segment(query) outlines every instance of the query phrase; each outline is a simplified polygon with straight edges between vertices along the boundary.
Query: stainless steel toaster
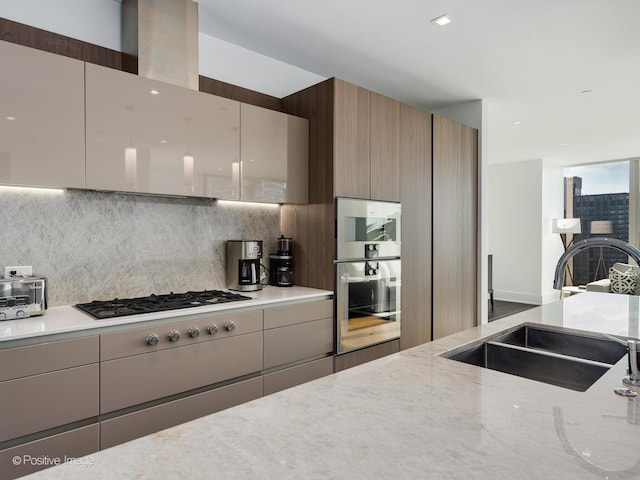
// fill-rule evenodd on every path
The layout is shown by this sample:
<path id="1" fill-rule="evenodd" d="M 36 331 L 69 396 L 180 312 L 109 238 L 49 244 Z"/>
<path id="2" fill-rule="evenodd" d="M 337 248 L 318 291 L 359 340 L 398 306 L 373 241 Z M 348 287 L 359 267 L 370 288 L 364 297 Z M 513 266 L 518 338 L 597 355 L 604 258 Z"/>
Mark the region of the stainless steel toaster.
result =
<path id="1" fill-rule="evenodd" d="M 47 291 L 46 284 L 47 282 L 45 277 L 37 276 L 20 277 L 0 278 L 0 321 L 5 320 L 13 320 L 43 314 L 47 307 L 46 297 Z"/>

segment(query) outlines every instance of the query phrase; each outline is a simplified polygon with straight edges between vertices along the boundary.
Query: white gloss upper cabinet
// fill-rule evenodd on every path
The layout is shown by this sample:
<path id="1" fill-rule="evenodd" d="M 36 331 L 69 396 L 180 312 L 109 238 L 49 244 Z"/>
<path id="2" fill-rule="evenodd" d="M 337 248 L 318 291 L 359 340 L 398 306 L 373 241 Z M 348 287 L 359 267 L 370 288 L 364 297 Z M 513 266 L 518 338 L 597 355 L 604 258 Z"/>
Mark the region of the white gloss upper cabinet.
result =
<path id="1" fill-rule="evenodd" d="M 86 188 L 170 195 L 211 197 L 236 200 L 240 199 L 239 151 L 240 145 L 240 102 L 195 91 L 92 64 L 86 64 Z"/>
<path id="2" fill-rule="evenodd" d="M 308 203 L 308 120 L 279 112 L 242 103 L 241 111 L 241 199 L 247 201 L 281 203 Z"/>
<path id="3" fill-rule="evenodd" d="M 80 61 L 3 41 L 0 41 L 0 63 L 2 70 L 0 77 L 0 184 L 31 186 L 84 188 L 85 184 L 84 171 L 84 64 Z"/>

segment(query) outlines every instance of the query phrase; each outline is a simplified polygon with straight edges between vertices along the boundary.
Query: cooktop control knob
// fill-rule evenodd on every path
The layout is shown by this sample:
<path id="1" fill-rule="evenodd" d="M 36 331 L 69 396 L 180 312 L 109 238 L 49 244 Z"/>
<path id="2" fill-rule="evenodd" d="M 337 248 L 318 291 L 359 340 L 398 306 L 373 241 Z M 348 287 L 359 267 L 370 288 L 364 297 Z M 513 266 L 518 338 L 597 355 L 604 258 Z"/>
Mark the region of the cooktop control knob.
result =
<path id="1" fill-rule="evenodd" d="M 15 313 L 16 317 L 25 317 L 26 315 L 26 313 L 22 310 L 17 310 Z"/>
<path id="2" fill-rule="evenodd" d="M 225 323 L 224 328 L 226 331 L 230 332 L 234 331 L 236 327 L 234 322 L 230 321 L 229 321 Z"/>
<path id="3" fill-rule="evenodd" d="M 148 345 L 152 346 L 156 346 L 159 342 L 159 338 L 157 334 L 151 334 L 146 337 L 145 341 Z"/>
<path id="4" fill-rule="evenodd" d="M 4 311 L 0 311 L 0 319 L 2 319 L 6 318 L 6 313 Z"/>
<path id="5" fill-rule="evenodd" d="M 207 332 L 211 335 L 215 335 L 217 332 L 218 334 L 218 328 L 216 324 L 209 324 L 207 327 Z"/>
<path id="6" fill-rule="evenodd" d="M 192 327 L 188 329 L 188 334 L 191 338 L 195 338 L 199 337 L 200 333 L 200 332 L 199 328 L 195 327 Z"/>
<path id="7" fill-rule="evenodd" d="M 169 332 L 168 337 L 171 342 L 176 342 L 180 340 L 180 334 L 177 330 L 173 330 Z"/>

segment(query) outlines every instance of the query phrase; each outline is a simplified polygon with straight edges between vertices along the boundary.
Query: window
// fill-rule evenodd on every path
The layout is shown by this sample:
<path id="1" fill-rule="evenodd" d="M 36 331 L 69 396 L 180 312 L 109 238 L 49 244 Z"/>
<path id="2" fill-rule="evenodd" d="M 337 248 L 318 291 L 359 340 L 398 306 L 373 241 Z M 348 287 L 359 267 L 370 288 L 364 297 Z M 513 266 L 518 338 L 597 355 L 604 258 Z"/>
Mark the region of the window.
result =
<path id="1" fill-rule="evenodd" d="M 630 204 L 629 197 L 630 161 L 623 161 L 565 168 L 565 218 L 580 218 L 582 233 L 574 237 L 573 242 L 596 236 L 606 236 L 629 241 L 629 212 Z M 623 253 L 611 248 L 594 248 L 579 253 L 573 259 L 573 285 L 581 285 L 604 278 L 608 278 L 610 267 L 617 262 L 628 263 L 628 257 Z"/>

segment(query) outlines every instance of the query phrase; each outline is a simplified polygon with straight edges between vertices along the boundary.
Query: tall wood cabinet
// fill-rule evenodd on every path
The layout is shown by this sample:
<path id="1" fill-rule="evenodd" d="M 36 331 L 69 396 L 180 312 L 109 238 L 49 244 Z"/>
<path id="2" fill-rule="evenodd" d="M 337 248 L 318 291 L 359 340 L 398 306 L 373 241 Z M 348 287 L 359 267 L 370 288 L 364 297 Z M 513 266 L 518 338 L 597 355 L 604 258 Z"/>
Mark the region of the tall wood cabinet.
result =
<path id="1" fill-rule="evenodd" d="M 335 225 L 334 198 L 338 196 L 403 201 L 403 257 L 410 260 L 403 263 L 402 339 L 336 359 L 336 369 L 342 369 L 397 350 L 429 341 L 431 337 L 430 279 L 431 275 L 431 114 L 362 88 L 337 79 L 331 79 L 282 99 L 283 107 L 289 113 L 309 118 L 310 144 L 309 171 L 309 205 L 283 205 L 282 224 L 284 234 L 294 237 L 296 255 L 295 276 L 297 284 L 334 290 L 334 231 Z"/>
<path id="2" fill-rule="evenodd" d="M 333 93 L 333 118 L 334 156 L 333 161 L 335 170 L 334 179 L 334 193 L 336 197 L 370 198 L 370 126 L 369 122 L 370 112 L 370 92 L 364 88 L 336 79 L 332 79 Z"/>
<path id="3" fill-rule="evenodd" d="M 333 134 L 334 138 L 334 196 L 339 197 L 347 197 L 393 201 L 399 201 L 399 120 L 400 102 L 390 98 L 338 79 L 332 79 L 334 90 Z"/>
<path id="4" fill-rule="evenodd" d="M 283 109 L 289 113 L 309 118 L 310 144 L 309 171 L 309 205 L 284 205 L 282 211 L 283 234 L 294 237 L 296 255 L 295 276 L 297 284 L 334 290 L 334 196 L 346 196 L 401 201 L 403 221 L 402 272 L 402 318 L 400 350 L 476 325 L 477 197 L 477 131 L 340 80 L 331 79 L 282 99 Z M 382 350 L 377 347 L 370 356 L 367 351 L 336 361 L 336 368 L 343 368 L 373 357 Z M 380 165 L 389 169 L 383 174 L 379 173 Z M 382 192 L 382 187 L 390 187 L 388 192 Z"/>
<path id="5" fill-rule="evenodd" d="M 371 199 L 391 201 L 400 201 L 400 120 L 401 102 L 371 91 L 370 98 L 370 193 Z"/>
<path id="6" fill-rule="evenodd" d="M 432 140 L 431 136 L 432 116 L 428 112 L 403 104 L 400 109 L 400 199 L 402 206 L 402 249 L 403 253 L 402 272 L 402 317 L 400 347 L 406 349 L 430 341 L 432 325 L 431 308 L 432 288 L 431 290 L 432 272 L 431 238 L 432 230 Z"/>
<path id="7" fill-rule="evenodd" d="M 477 298 L 478 292 L 477 271 L 478 245 L 477 241 L 478 223 L 477 178 L 478 141 L 476 129 L 463 125 L 434 114 L 433 122 L 433 340 L 475 326 L 477 322 Z"/>

